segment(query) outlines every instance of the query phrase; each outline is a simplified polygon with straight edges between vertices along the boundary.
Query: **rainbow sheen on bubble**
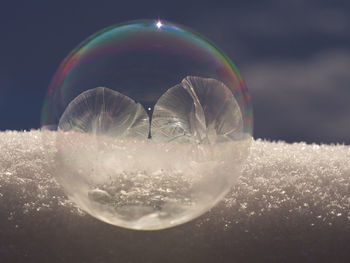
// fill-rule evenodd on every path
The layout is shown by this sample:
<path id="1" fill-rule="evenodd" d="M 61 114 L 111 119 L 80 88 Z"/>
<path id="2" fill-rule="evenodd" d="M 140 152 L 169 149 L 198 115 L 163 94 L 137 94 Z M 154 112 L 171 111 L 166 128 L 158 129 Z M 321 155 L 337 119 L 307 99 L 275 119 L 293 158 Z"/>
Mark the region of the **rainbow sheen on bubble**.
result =
<path id="1" fill-rule="evenodd" d="M 252 106 L 246 86 L 232 62 L 208 40 L 192 30 L 167 21 L 139 20 L 109 27 L 96 33 L 77 46 L 63 61 L 51 81 L 43 107 L 41 119 L 43 128 L 57 130 L 56 139 L 57 154 L 55 158 L 56 176 L 70 199 L 88 213 L 108 223 L 132 229 L 152 230 L 172 227 L 188 221 L 202 214 L 215 205 L 228 191 L 240 174 L 240 168 L 248 153 L 252 131 Z"/>

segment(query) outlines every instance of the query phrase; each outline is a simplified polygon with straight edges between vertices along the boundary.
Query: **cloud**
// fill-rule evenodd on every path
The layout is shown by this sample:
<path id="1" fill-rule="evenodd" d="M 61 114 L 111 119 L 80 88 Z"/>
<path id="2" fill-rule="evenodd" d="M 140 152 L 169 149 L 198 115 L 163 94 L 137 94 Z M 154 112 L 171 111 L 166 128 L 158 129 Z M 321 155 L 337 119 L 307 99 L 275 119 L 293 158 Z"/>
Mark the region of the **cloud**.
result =
<path id="1" fill-rule="evenodd" d="M 276 139 L 295 140 L 301 139 L 311 142 L 343 142 L 350 143 L 350 106 L 349 102 L 350 96 L 350 50 L 330 50 L 318 54 L 312 57 L 299 60 L 281 59 L 260 61 L 246 65 L 242 70 L 242 72 L 252 96 L 254 107 L 256 136 Z"/>
<path id="2" fill-rule="evenodd" d="M 239 64 L 265 57 L 299 57 L 326 49 L 333 48 L 348 48 L 350 41 L 350 18 L 348 15 L 350 9 L 350 5 L 346 3 L 342 6 L 335 4 L 330 5 L 324 1 L 294 1 L 281 5 L 278 1 L 268 0 L 262 4 L 258 1 L 254 3 L 248 2 L 235 5 L 222 5 L 208 9 L 204 9 L 196 15 L 193 19 L 188 21 L 188 24 L 211 39 L 229 55 L 233 60 Z"/>

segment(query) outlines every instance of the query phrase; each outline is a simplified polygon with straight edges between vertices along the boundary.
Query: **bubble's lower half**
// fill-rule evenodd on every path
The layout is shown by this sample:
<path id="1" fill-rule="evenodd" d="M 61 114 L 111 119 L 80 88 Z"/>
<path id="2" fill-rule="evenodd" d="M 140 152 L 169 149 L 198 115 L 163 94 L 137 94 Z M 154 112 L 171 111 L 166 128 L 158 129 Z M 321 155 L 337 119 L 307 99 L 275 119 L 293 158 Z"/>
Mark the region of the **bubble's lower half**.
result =
<path id="1" fill-rule="evenodd" d="M 95 217 L 108 223 L 132 229 L 153 230 L 171 227 L 188 221 L 200 215 L 216 204 L 228 191 L 240 174 L 242 159 L 246 158 L 247 144 L 251 143 L 249 139 L 213 145 L 197 145 L 181 143 L 165 143 L 148 140 L 124 139 L 113 139 L 109 137 L 76 132 L 58 132 L 57 137 L 58 153 L 56 157 L 58 178 L 70 199 L 75 202 L 78 206 Z"/>

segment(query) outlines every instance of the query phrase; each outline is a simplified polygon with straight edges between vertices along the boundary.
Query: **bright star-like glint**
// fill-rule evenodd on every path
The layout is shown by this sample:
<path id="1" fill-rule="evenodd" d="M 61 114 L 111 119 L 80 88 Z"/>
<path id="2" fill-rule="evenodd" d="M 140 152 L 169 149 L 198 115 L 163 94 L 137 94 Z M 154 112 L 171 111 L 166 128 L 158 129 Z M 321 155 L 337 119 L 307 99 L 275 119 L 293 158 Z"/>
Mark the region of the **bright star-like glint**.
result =
<path id="1" fill-rule="evenodd" d="M 163 25 L 161 21 L 159 19 L 156 24 L 157 28 L 160 29 Z"/>

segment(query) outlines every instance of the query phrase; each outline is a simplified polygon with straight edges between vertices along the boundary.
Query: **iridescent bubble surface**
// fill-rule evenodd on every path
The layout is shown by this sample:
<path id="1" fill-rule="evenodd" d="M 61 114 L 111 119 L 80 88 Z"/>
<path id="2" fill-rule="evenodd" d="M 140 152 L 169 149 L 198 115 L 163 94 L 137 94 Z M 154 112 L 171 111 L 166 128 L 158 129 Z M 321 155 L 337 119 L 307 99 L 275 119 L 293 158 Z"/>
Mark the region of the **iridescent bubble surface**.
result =
<path id="1" fill-rule="evenodd" d="M 171 227 L 188 221 L 202 214 L 215 205 L 229 190 L 240 174 L 240 168 L 248 154 L 252 130 L 252 112 L 250 98 L 245 85 L 233 63 L 209 41 L 190 29 L 165 21 L 141 20 L 109 27 L 94 34 L 75 48 L 63 61 L 52 79 L 42 111 L 42 128 L 57 130 L 56 139 L 57 156 L 55 157 L 56 175 L 69 198 L 84 210 L 99 219 L 115 225 L 133 229 L 151 230 Z"/>

